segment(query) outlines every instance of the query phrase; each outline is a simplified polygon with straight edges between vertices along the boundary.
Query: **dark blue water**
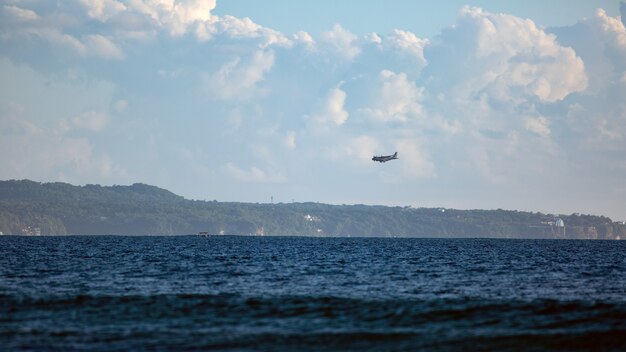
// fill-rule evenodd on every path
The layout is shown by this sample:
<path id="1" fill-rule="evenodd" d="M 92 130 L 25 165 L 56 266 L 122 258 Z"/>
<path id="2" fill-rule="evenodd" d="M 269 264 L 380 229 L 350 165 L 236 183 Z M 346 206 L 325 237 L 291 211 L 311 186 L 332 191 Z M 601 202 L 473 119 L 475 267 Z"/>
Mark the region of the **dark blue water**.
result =
<path id="1" fill-rule="evenodd" d="M 0 237 L 0 350 L 234 350 L 238 351 L 315 350 L 486 350 L 626 350 L 626 242 L 602 241 L 455 239 L 382 239 L 225 237 Z"/>

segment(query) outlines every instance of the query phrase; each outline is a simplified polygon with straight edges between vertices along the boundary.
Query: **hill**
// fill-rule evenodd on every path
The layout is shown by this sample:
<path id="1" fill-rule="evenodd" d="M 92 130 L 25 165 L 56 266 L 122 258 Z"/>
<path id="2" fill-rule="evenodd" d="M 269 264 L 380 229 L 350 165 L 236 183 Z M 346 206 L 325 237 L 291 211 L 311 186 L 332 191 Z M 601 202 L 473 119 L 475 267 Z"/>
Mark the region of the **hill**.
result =
<path id="1" fill-rule="evenodd" d="M 575 214 L 569 215 L 555 215 L 505 210 L 466 210 L 356 205 L 332 205 L 315 203 L 261 204 L 188 200 L 164 189 L 139 183 L 128 186 L 105 186 L 95 185 L 75 186 L 64 183 L 40 183 L 27 180 L 0 181 L 0 232 L 7 234 L 27 234 L 57 235 L 74 234 L 97 235 L 113 234 L 128 235 L 152 235 L 195 234 L 202 231 L 210 234 L 243 235 L 368 236 L 429 237 L 560 238 L 611 239 L 626 238 L 626 225 L 612 221 L 608 217 Z"/>

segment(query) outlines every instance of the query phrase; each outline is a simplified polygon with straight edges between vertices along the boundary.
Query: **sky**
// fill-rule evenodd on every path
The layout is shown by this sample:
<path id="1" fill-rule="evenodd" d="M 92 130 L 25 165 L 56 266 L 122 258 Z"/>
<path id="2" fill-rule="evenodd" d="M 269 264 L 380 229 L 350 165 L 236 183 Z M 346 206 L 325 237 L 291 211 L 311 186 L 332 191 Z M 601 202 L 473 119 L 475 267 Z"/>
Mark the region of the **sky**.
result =
<path id="1" fill-rule="evenodd" d="M 309 202 L 473 209 L 505 209 L 560 214 L 585 213 L 626 220 L 626 29 L 626 3 L 618 1 L 380 1 L 106 0 L 0 0 L 0 178 L 77 184 L 125 185 L 140 182 L 164 188 L 190 199 L 268 203 Z M 372 156 L 398 152 L 399 159 L 382 164 L 371 161 Z"/>

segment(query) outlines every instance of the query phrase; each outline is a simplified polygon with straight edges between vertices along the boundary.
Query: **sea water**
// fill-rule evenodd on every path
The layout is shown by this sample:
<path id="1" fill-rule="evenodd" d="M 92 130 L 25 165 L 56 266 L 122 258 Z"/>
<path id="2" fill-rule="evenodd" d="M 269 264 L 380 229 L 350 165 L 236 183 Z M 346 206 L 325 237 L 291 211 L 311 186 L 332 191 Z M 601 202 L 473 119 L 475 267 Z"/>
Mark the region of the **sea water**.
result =
<path id="1" fill-rule="evenodd" d="M 232 350 L 241 351 L 314 350 L 489 350 L 626 350 L 626 242 L 612 241 L 460 239 L 342 238 L 191 236 L 155 237 L 101 236 L 37 237 L 0 236 L 0 349 L 7 351 L 32 350 Z"/>

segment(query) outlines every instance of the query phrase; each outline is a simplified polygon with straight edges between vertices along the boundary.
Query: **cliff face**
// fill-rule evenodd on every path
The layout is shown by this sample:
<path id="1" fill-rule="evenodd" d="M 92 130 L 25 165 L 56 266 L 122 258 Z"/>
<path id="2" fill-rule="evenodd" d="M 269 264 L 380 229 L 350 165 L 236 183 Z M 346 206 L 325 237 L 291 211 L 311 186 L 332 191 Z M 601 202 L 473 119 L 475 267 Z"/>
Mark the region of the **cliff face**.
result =
<path id="1" fill-rule="evenodd" d="M 262 204 L 191 201 L 159 188 L 143 184 L 105 187 L 97 185 L 77 186 L 61 183 L 40 183 L 24 180 L 20 181 L 0 181 L 0 232 L 7 234 L 48 235 L 79 234 L 90 235 L 121 234 L 134 235 L 195 234 L 202 231 L 211 234 L 252 235 L 363 236 L 434 237 L 555 238 L 592 239 L 613 239 L 626 238 L 626 225 L 612 222 L 610 218 L 578 214 L 557 216 L 538 213 L 498 210 L 462 210 L 431 208 L 392 207 L 357 205 L 330 205 L 314 203 Z"/>

